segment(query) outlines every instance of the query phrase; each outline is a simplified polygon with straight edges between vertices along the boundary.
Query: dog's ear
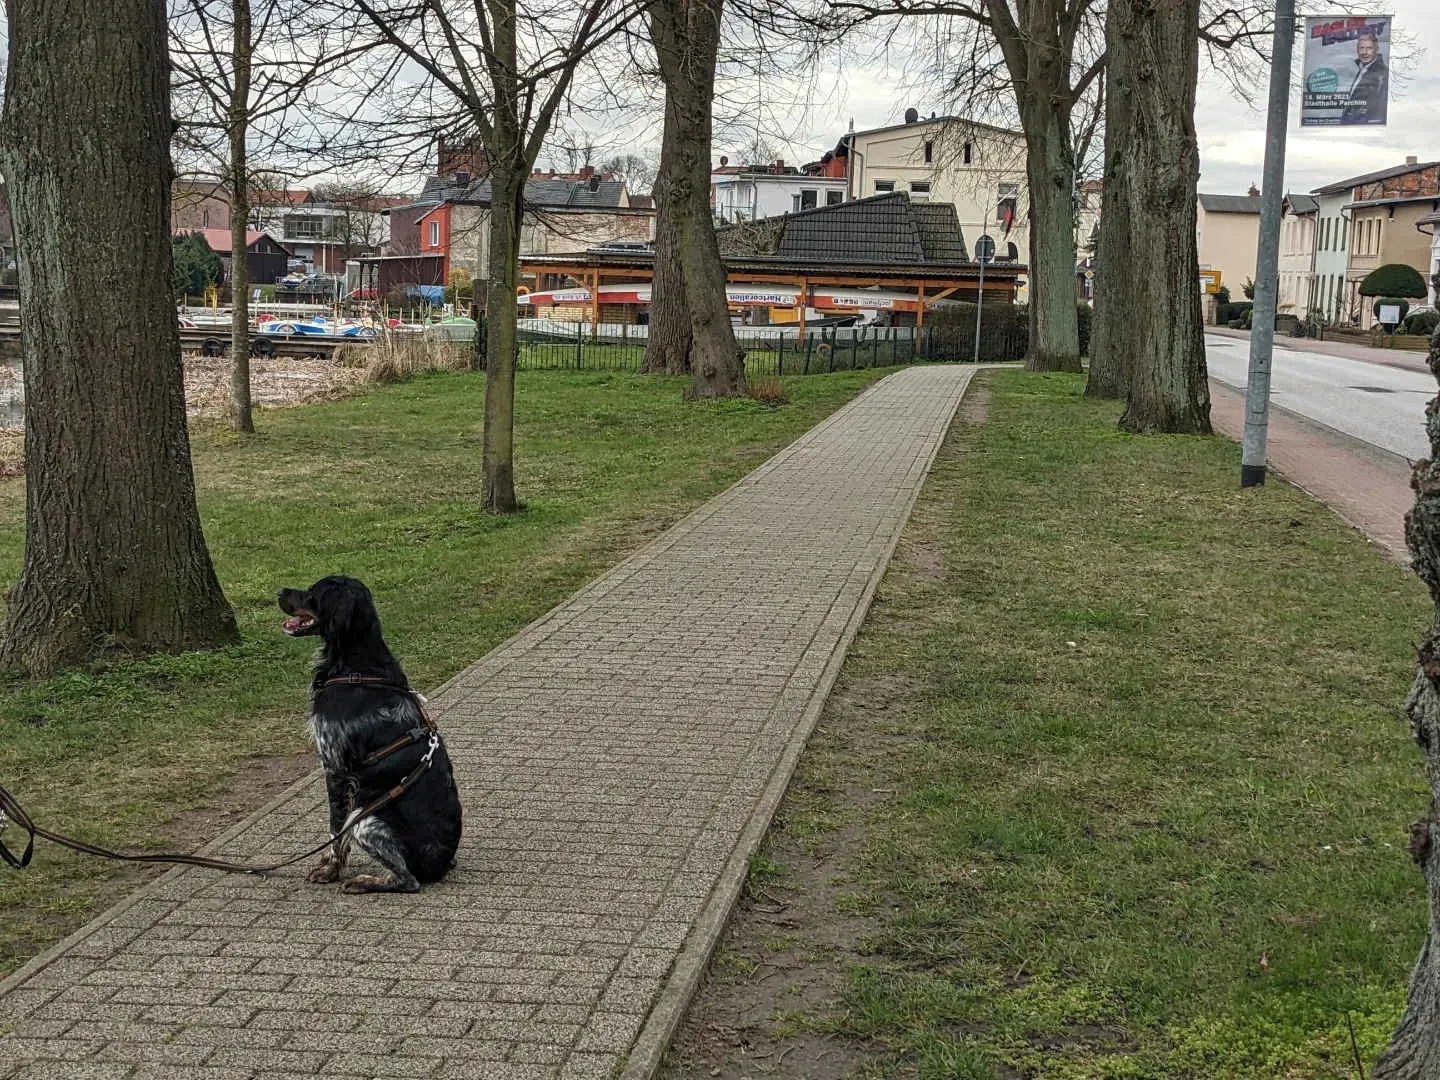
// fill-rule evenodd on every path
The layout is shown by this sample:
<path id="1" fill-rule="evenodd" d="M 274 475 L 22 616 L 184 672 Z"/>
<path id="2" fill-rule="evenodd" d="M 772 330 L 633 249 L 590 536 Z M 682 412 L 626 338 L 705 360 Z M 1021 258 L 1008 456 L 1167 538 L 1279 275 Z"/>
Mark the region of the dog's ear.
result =
<path id="1" fill-rule="evenodd" d="M 351 586 L 335 590 L 328 615 L 328 621 L 334 634 L 339 638 L 352 640 L 366 636 L 372 631 L 377 620 L 373 602 L 367 589 L 362 586 Z"/>

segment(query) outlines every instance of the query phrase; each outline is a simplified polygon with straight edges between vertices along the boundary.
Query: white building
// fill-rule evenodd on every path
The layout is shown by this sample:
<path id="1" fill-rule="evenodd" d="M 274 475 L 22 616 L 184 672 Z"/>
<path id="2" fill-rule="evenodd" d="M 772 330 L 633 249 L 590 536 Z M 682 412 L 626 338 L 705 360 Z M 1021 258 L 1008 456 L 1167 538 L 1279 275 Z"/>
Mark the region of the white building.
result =
<path id="1" fill-rule="evenodd" d="M 1423 232 L 1428 231 L 1431 236 L 1431 248 L 1430 271 L 1426 278 L 1429 289 L 1428 302 L 1433 306 L 1440 305 L 1440 295 L 1437 295 L 1436 282 L 1440 277 L 1440 212 L 1436 212 L 1420 219 L 1416 226 Z"/>
<path id="2" fill-rule="evenodd" d="M 768 171 L 762 168 L 729 166 L 726 158 L 721 158 L 721 167 L 711 175 L 711 204 L 718 223 L 725 224 L 755 220 L 837 204 L 845 200 L 846 184 L 845 179 L 803 174 L 796 170 L 785 171 L 784 162 L 778 162 Z"/>
<path id="3" fill-rule="evenodd" d="M 907 191 L 911 199 L 954 204 L 967 243 L 985 233 L 994 238 L 1000 257 L 1028 258 L 1028 197 L 1026 189 L 1025 142 L 1022 133 L 957 117 L 920 118 L 916 109 L 909 109 L 904 123 L 846 134 L 818 165 L 825 174 L 845 176 L 849 198 L 862 198 L 891 191 Z M 1008 232 L 1001 215 L 1009 217 Z"/>
<path id="4" fill-rule="evenodd" d="M 1348 181 L 1313 190 L 1318 206 L 1314 256 L 1312 268 L 1312 308 L 1322 313 L 1325 323 L 1342 322 L 1347 316 L 1343 300 L 1345 290 L 1344 286 L 1349 258 L 1349 220 L 1342 210 L 1351 200 L 1353 185 Z"/>
<path id="5" fill-rule="evenodd" d="M 1304 320 L 1312 307 L 1313 279 L 1317 219 L 1319 204 L 1317 198 L 1302 194 L 1287 194 L 1283 206 L 1278 267 L 1279 277 L 1278 310 Z"/>

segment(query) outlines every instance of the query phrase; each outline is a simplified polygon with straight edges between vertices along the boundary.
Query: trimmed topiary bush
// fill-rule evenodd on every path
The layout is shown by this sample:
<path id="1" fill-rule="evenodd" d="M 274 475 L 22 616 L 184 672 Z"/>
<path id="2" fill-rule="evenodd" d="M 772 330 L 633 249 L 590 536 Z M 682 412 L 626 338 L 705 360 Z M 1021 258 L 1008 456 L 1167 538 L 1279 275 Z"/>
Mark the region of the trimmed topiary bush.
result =
<path id="1" fill-rule="evenodd" d="M 1218 324 L 1228 325 L 1232 322 L 1242 321 L 1246 314 L 1253 309 L 1253 303 L 1248 301 L 1221 304 L 1217 305 L 1217 311 L 1216 320 Z"/>
<path id="2" fill-rule="evenodd" d="M 1409 314 L 1404 323 L 1404 327 L 1407 333 L 1411 334 L 1428 336 L 1433 334 L 1440 325 L 1440 311 L 1432 309 Z"/>
<path id="3" fill-rule="evenodd" d="M 1394 297 L 1416 299 L 1424 298 L 1427 294 L 1427 288 L 1423 276 L 1415 268 L 1405 264 L 1386 264 L 1373 271 L 1362 280 L 1358 290 L 1360 295 L 1368 297 Z"/>
<path id="4" fill-rule="evenodd" d="M 1410 306 L 1407 300 L 1401 297 L 1385 296 L 1375 300 L 1372 306 L 1373 314 L 1379 319 L 1381 308 L 1387 306 L 1394 306 L 1399 308 L 1399 317 L 1394 325 L 1403 325 Z"/>

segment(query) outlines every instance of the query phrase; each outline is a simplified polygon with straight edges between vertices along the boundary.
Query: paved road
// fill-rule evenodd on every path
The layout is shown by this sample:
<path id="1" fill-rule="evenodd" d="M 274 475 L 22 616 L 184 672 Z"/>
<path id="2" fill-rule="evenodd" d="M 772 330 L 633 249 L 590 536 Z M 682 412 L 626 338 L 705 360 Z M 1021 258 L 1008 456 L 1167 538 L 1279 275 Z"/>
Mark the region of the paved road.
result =
<path id="1" fill-rule="evenodd" d="M 1428 445 L 1424 431 L 1424 405 L 1437 391 L 1435 379 L 1428 374 L 1297 349 L 1275 349 L 1272 373 L 1272 403 L 1387 451 L 1412 459 L 1428 456 Z M 1211 378 L 1242 390 L 1247 384 L 1249 341 L 1207 334 L 1207 362 Z"/>
<path id="2" fill-rule="evenodd" d="M 649 1075 L 698 978 L 875 588 L 972 371 L 937 364 L 892 375 L 632 557 L 433 693 L 431 708 L 449 743 L 466 807 L 466 836 L 455 872 L 415 896 L 351 896 L 303 882 L 303 867 L 260 881 L 189 869 L 168 874 L 0 987 L 0 1078 L 7 1080 L 257 1080 L 261 1077 L 430 1077 L 457 1080 L 638 1080 Z M 313 778 L 227 835 L 218 846 L 232 857 L 265 861 L 312 844 L 325 823 L 323 787 Z"/>

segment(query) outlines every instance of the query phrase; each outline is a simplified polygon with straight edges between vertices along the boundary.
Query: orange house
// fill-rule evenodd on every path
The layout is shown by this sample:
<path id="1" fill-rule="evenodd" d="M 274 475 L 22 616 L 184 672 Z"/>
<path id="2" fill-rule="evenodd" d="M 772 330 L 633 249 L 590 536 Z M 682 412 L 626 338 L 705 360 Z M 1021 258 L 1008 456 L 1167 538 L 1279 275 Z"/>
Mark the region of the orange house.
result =
<path id="1" fill-rule="evenodd" d="M 435 207 L 421 217 L 419 224 L 419 255 L 442 255 L 441 281 L 448 281 L 451 256 L 451 227 L 452 205 L 446 202 Z"/>

